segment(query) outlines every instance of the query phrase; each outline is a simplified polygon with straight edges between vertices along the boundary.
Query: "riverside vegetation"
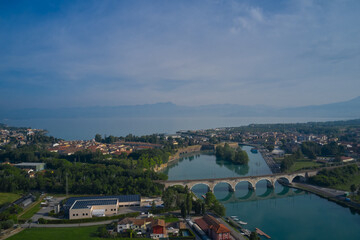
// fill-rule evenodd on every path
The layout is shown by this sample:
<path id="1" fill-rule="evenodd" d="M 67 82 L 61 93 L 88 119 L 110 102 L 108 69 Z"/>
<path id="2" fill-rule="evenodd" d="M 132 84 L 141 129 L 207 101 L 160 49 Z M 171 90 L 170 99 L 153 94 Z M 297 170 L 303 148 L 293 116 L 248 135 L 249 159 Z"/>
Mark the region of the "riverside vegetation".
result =
<path id="1" fill-rule="evenodd" d="M 244 151 L 239 147 L 235 149 L 231 147 L 230 146 L 229 144 L 225 143 L 224 146 L 220 146 L 220 145 L 216 147 L 216 157 L 218 157 L 227 161 L 230 161 L 234 163 L 243 164 L 248 164 L 249 160 L 249 158 L 246 152 Z"/>
<path id="2" fill-rule="evenodd" d="M 199 199 L 194 200 L 195 195 L 189 190 L 187 186 L 186 187 L 180 186 L 171 186 L 166 189 L 162 194 L 162 198 L 164 202 L 164 207 L 165 207 L 163 211 L 176 210 L 181 210 L 181 213 L 184 218 L 189 215 L 192 211 L 196 214 L 205 214 L 206 210 L 211 210 L 220 216 L 225 216 L 225 207 L 216 199 L 215 195 L 211 192 L 206 192 L 205 200 Z"/>

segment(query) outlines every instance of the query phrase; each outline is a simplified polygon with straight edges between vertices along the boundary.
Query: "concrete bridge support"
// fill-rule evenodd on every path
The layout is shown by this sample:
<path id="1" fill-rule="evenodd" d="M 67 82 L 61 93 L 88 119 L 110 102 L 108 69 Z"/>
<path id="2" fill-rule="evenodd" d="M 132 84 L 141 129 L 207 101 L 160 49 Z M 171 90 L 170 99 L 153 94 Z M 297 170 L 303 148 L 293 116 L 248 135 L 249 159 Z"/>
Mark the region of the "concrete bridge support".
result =
<path id="1" fill-rule="evenodd" d="M 253 184 L 249 182 L 248 185 L 248 189 L 250 190 L 254 190 L 255 192 L 256 188 L 256 185 Z"/>

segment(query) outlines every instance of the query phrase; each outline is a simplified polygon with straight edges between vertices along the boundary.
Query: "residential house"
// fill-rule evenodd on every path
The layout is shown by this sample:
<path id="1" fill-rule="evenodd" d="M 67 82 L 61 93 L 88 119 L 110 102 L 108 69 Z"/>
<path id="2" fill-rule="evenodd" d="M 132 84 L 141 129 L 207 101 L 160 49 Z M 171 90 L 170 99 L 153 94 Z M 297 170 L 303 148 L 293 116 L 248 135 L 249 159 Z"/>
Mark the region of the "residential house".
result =
<path id="1" fill-rule="evenodd" d="M 230 231 L 226 226 L 222 224 L 217 220 L 213 217 L 209 215 L 206 215 L 202 218 L 196 219 L 195 221 L 198 226 L 212 239 L 215 240 L 226 240 L 230 239 Z"/>
<path id="2" fill-rule="evenodd" d="M 165 221 L 162 219 L 154 219 L 151 225 L 151 232 L 150 237 L 153 239 L 166 238 L 167 236 L 167 231 L 165 227 Z"/>

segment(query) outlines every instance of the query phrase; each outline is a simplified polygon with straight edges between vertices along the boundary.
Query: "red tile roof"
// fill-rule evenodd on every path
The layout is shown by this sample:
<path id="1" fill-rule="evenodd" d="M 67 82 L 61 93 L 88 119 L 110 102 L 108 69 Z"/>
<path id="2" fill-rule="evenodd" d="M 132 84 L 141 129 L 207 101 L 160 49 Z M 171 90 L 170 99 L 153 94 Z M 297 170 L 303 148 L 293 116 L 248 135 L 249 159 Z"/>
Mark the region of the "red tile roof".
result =
<path id="1" fill-rule="evenodd" d="M 220 223 L 221 224 L 213 225 L 212 224 L 211 229 L 213 229 L 217 234 L 222 233 L 229 233 L 230 231 L 226 226 Z"/>
<path id="2" fill-rule="evenodd" d="M 231 231 L 226 227 L 226 226 L 222 224 L 217 220 L 213 217 L 209 215 L 205 215 L 203 218 L 195 220 L 195 222 L 199 225 L 202 230 L 206 231 L 209 229 L 210 229 L 214 230 L 217 234 L 222 233 L 227 233 Z"/>
<path id="3" fill-rule="evenodd" d="M 208 224 L 203 218 L 198 218 L 200 219 L 196 219 L 195 222 L 204 232 L 207 232 L 210 227 Z"/>

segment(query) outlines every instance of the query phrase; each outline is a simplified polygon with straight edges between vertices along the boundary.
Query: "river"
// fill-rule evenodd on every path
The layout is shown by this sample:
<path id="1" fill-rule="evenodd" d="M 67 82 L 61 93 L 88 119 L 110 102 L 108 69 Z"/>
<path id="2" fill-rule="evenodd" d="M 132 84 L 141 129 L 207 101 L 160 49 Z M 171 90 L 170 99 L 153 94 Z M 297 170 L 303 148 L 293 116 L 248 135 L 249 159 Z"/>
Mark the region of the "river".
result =
<path id="1" fill-rule="evenodd" d="M 343 207 L 335 203 L 306 192 L 284 187 L 278 183 L 275 184 L 275 189 L 267 189 L 265 181 L 260 181 L 256 186 L 256 191 L 249 190 L 246 183 L 239 183 L 236 187 L 236 192 L 229 192 L 227 183 L 220 183 L 215 187 L 214 192 L 215 196 L 225 205 L 227 216 L 238 216 L 239 219 L 248 223 L 247 228 L 253 231 L 256 226 L 276 240 L 319 240 L 360 239 L 360 215 L 351 212 L 349 208 Z M 251 147 L 245 146 L 242 148 L 248 153 L 250 160 L 248 166 L 243 166 L 217 160 L 215 156 L 208 153 L 200 153 L 196 155 L 190 155 L 173 164 L 164 170 L 171 180 L 216 178 L 241 176 L 262 175 L 271 173 L 271 172 L 260 153 L 255 154 L 250 152 Z M 207 192 L 207 186 L 199 184 L 193 187 L 193 192 L 199 196 Z"/>

